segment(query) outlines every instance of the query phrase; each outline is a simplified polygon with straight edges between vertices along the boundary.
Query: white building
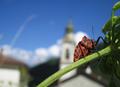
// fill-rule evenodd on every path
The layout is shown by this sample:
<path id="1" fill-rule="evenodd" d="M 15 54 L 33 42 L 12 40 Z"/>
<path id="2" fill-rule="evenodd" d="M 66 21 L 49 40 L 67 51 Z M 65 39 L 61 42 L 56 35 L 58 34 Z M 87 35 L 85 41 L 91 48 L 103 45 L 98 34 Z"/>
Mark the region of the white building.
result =
<path id="1" fill-rule="evenodd" d="M 0 53 L 0 87 L 28 87 L 28 82 L 29 76 L 28 71 L 27 73 L 28 68 L 25 64 L 19 61 L 14 59 L 11 57 L 3 55 L 1 51 Z"/>
<path id="2" fill-rule="evenodd" d="M 61 49 L 61 56 L 60 65 L 60 69 L 61 69 L 67 66 L 73 62 L 73 57 L 75 45 L 74 36 L 73 28 L 72 21 L 69 21 L 68 25 L 67 25 L 65 34 L 63 38 Z M 65 75 L 61 78 L 60 77 L 60 81 L 64 81 L 64 80 L 68 79 L 73 76 L 76 75 L 76 70 L 74 70 L 70 72 Z"/>

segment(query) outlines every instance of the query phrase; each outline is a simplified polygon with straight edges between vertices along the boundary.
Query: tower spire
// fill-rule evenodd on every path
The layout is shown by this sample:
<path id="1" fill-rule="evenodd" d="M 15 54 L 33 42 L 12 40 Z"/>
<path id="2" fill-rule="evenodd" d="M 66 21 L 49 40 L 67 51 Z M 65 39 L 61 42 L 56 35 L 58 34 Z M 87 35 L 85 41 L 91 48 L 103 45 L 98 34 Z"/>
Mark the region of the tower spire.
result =
<path id="1" fill-rule="evenodd" d="M 74 34 L 73 29 L 73 24 L 71 18 L 68 22 L 65 33 L 64 40 L 63 42 L 73 43 L 74 39 L 73 32 Z"/>
<path id="2" fill-rule="evenodd" d="M 73 25 L 72 20 L 71 18 L 68 22 L 68 24 L 66 28 L 66 33 L 73 33 Z"/>

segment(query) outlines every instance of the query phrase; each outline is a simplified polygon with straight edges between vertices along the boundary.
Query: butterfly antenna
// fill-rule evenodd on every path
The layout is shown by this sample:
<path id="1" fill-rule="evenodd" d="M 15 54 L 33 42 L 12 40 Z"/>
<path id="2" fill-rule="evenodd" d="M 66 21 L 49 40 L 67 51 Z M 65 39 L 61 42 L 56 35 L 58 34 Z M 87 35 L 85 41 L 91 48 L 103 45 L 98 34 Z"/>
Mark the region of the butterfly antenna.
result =
<path id="1" fill-rule="evenodd" d="M 94 32 L 94 28 L 92 24 L 92 39 L 95 39 Z"/>

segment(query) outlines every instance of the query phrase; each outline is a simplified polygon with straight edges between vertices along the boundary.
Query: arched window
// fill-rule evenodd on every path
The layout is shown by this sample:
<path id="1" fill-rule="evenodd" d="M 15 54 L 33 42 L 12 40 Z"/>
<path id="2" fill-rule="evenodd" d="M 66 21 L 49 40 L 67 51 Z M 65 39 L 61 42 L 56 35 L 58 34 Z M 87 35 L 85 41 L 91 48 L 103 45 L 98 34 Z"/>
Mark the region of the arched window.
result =
<path id="1" fill-rule="evenodd" d="M 70 56 L 68 47 L 66 50 L 66 59 L 69 60 Z"/>

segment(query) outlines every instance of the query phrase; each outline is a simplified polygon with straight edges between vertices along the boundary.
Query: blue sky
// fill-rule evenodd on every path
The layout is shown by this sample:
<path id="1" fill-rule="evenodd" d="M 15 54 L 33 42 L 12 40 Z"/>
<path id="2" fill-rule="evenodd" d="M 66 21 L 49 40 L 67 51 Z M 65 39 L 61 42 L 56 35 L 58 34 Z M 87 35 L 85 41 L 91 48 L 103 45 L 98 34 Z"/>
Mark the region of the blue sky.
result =
<path id="1" fill-rule="evenodd" d="M 90 36 L 92 36 L 92 32 L 91 28 L 92 24 L 94 27 L 94 31 L 95 35 L 94 36 L 95 40 L 98 36 L 102 35 L 101 30 L 102 27 L 105 22 L 107 21 L 111 14 L 111 11 L 113 4 L 119 0 L 0 0 L 0 35 L 1 33 L 3 37 L 2 38 L 0 41 L 0 45 L 9 44 L 10 44 L 17 31 L 19 30 L 21 26 L 23 26 L 25 21 L 32 17 L 32 19 L 28 22 L 25 24 L 24 29 L 20 36 L 19 37 L 16 41 L 14 47 L 21 48 L 28 50 L 33 50 L 39 47 L 48 47 L 53 44 L 59 39 L 63 37 L 65 29 L 66 26 L 69 19 L 71 19 L 73 20 L 74 30 L 75 32 L 82 31 L 86 33 Z"/>

